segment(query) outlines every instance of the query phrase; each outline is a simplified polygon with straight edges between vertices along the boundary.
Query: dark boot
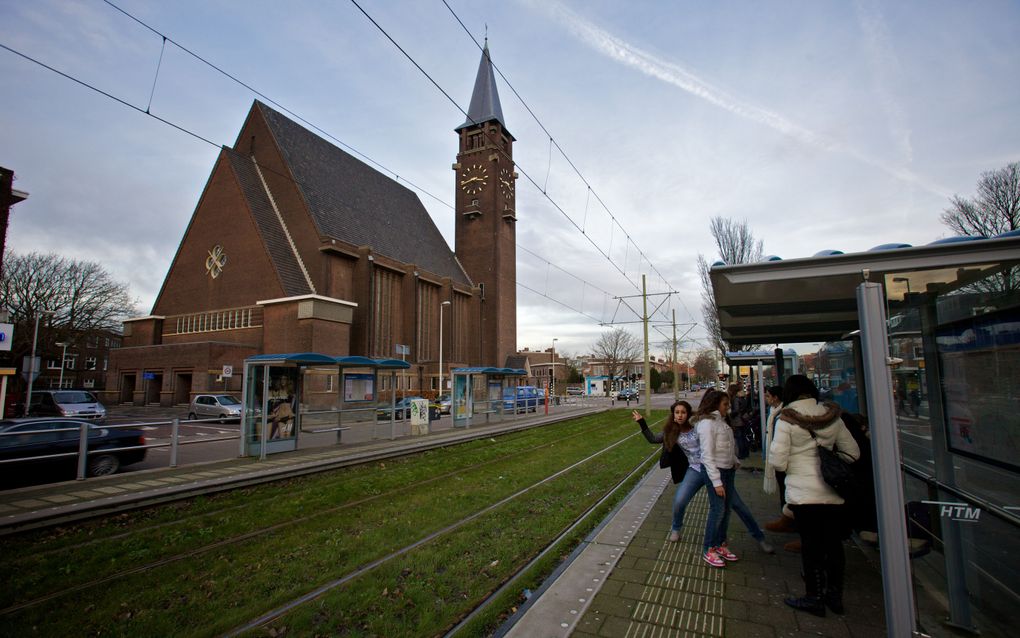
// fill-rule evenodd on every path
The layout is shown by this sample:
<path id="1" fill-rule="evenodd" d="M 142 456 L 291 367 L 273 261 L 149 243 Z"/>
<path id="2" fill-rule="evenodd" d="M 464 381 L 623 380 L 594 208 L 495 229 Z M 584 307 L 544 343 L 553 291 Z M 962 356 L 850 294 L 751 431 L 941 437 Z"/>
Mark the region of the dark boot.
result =
<path id="1" fill-rule="evenodd" d="M 820 598 L 805 596 L 806 597 L 796 598 L 791 597 L 784 600 L 785 604 L 793 608 L 801 611 L 805 611 L 819 617 L 825 617 L 826 613 L 825 606 Z"/>
<path id="2" fill-rule="evenodd" d="M 791 597 L 784 600 L 785 604 L 800 611 L 805 611 L 819 617 L 825 617 L 826 613 L 824 604 L 821 597 L 821 592 L 825 591 L 825 575 L 823 571 L 815 569 L 806 573 L 805 577 L 806 595 L 800 598 L 795 598 Z"/>
<path id="3" fill-rule="evenodd" d="M 835 583 L 836 579 L 830 577 L 823 599 L 824 604 L 834 613 L 842 616 L 845 612 L 843 604 L 843 588 L 842 579 Z"/>

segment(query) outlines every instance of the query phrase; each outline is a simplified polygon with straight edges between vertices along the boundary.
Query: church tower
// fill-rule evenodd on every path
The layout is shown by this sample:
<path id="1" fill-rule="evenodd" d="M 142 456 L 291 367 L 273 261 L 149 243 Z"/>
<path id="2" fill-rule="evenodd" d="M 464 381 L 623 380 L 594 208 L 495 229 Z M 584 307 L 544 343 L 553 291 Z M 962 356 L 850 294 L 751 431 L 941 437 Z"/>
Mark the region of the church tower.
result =
<path id="1" fill-rule="evenodd" d="M 507 356 L 516 353 L 516 311 L 515 174 L 512 153 L 513 137 L 506 128 L 497 91 L 487 41 L 479 65 L 466 122 L 454 130 L 459 134 L 459 151 L 453 167 L 456 174 L 455 225 L 455 254 L 474 284 L 480 287 L 481 303 L 479 333 L 481 364 L 491 366 L 505 366 Z"/>

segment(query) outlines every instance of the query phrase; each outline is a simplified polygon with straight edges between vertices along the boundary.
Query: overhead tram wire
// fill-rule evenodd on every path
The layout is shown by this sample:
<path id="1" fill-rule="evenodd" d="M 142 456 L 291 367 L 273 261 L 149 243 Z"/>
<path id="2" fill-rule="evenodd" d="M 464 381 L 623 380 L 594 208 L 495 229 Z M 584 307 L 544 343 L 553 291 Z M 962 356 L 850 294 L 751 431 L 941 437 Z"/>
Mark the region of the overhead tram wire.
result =
<path id="1" fill-rule="evenodd" d="M 634 245 L 640 255 L 648 264 L 651 269 L 664 283 L 669 290 L 673 288 L 645 254 L 630 237 L 626 230 L 574 163 L 558 143 L 553 136 L 498 66 L 490 60 L 495 70 L 549 139 L 551 145 L 556 148 L 588 190 L 589 195 L 593 195 L 614 222 L 624 233 L 627 240 Z M 482 46 L 446 0 L 442 0 L 443 3 L 461 27 L 479 50 L 483 50 Z M 680 302 L 689 317 L 693 320 L 693 315 L 681 297 Z M 582 228 L 582 234 L 586 234 Z"/>
<path id="2" fill-rule="evenodd" d="M 179 49 L 241 86 L 343 147 L 385 172 L 392 175 L 398 180 L 402 179 L 405 183 L 436 201 L 451 210 L 456 210 L 453 205 L 427 190 L 406 179 L 401 177 L 399 173 L 387 167 L 366 154 L 337 138 L 328 132 L 242 80 L 210 61 L 201 56 L 117 5 L 110 0 L 104 0 L 105 3 L 143 27 L 162 38 L 164 50 L 167 41 Z M 365 16 L 381 31 L 387 36 L 390 40 L 458 109 L 467 116 L 453 98 L 418 65 L 362 8 L 355 3 Z M 523 249 L 552 266 L 581 282 L 605 294 L 611 294 L 567 271 L 517 243 L 517 247 Z M 161 49 L 160 60 L 161 65 L 164 51 Z M 567 305 L 548 297 L 551 300 L 565 306 Z M 155 78 L 152 91 L 155 92 Z M 528 176 L 529 181 L 535 182 Z"/>
<path id="3" fill-rule="evenodd" d="M 420 66 L 417 62 L 369 13 L 355 0 L 350 0 L 375 27 L 438 89 L 466 118 L 474 124 L 478 124 L 449 94 L 431 75 Z M 556 201 L 551 198 L 539 185 L 537 181 L 515 161 L 514 166 L 553 206 L 557 210 L 566 218 L 568 222 L 581 232 L 593 247 L 609 261 L 635 289 L 641 289 L 612 258 L 587 235 Z M 500 155 L 512 161 L 507 152 L 495 144 L 496 140 L 483 128 L 482 133 L 489 142 L 493 143 L 494 147 Z"/>
<path id="4" fill-rule="evenodd" d="M 329 133 L 238 78 L 225 70 L 184 46 L 109 0 L 102 0 L 108 5 L 153 33 L 163 38 L 164 43 L 169 42 L 179 49 L 273 105 L 361 158 L 385 172 L 394 176 L 397 180 L 401 180 L 433 199 L 448 206 L 442 199 L 398 174 L 357 149 L 333 136 Z"/>
<path id="5" fill-rule="evenodd" d="M 103 96 L 199 140 L 217 149 L 222 149 L 223 146 L 185 127 L 157 115 L 151 112 L 151 92 L 149 105 L 144 109 L 125 100 L 6 45 L 0 43 L 0 47 L 22 58 Z M 139 22 L 163 38 L 164 44 L 168 41 L 191 54 L 240 84 L 306 123 L 385 171 L 399 178 L 398 174 L 317 127 L 229 74 L 180 46 L 170 38 Z M 523 246 L 517 244 L 520 248 L 586 285 L 606 294 L 611 295 L 597 286 L 573 274 Z M 453 206 L 404 178 L 405 183 L 426 194 L 452 210 Z M 261 165 L 261 169 L 298 185 L 301 184 L 291 176 Z M 567 304 L 546 295 L 542 296 L 572 310 L 576 310 Z M 161 50 L 160 65 L 164 55 Z M 154 81 L 152 93 L 156 90 Z M 591 316 L 581 312 L 585 316 Z"/>

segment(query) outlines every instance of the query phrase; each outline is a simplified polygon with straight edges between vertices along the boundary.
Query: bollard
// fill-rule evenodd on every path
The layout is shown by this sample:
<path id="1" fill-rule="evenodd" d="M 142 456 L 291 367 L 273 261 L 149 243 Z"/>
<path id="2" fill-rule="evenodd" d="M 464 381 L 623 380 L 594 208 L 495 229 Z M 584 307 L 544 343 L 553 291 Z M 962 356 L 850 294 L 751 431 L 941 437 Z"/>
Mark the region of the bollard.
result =
<path id="1" fill-rule="evenodd" d="M 171 444 L 170 467 L 175 469 L 178 465 L 179 433 L 179 418 L 172 418 L 171 429 Z"/>
<path id="2" fill-rule="evenodd" d="M 88 423 L 82 422 L 79 428 L 79 440 L 78 461 L 77 480 L 84 480 L 86 475 L 88 448 Z"/>

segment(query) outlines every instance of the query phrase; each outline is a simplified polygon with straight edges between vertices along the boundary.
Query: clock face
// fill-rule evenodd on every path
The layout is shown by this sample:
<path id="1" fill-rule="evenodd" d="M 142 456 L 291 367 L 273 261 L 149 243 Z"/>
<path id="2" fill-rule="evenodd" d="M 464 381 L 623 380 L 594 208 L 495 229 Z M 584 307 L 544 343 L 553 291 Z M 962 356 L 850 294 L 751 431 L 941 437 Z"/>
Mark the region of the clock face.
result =
<path id="1" fill-rule="evenodd" d="M 474 164 L 465 169 L 461 175 L 460 184 L 465 193 L 472 195 L 479 193 L 486 185 L 488 180 L 487 169 L 479 164 Z"/>
<path id="2" fill-rule="evenodd" d="M 514 196 L 514 185 L 513 174 L 511 170 L 506 168 L 502 168 L 499 174 L 499 184 L 501 193 L 505 199 L 512 201 Z"/>

